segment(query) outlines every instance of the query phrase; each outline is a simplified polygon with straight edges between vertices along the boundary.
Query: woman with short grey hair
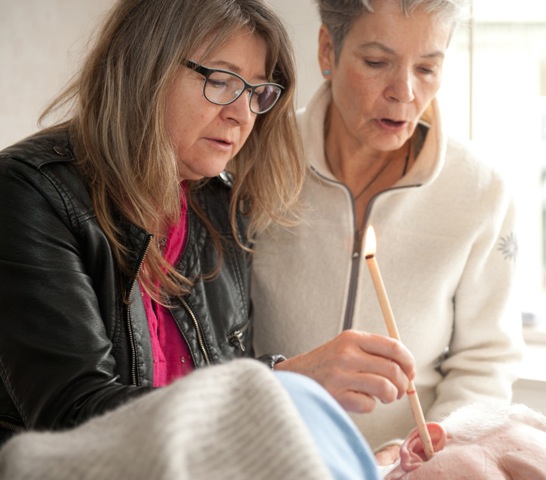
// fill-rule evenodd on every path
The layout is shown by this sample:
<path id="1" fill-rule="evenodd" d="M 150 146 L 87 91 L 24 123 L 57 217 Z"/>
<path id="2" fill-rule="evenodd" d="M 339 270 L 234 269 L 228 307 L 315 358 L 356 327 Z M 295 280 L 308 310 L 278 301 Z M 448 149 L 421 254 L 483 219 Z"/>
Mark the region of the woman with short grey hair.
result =
<path id="1" fill-rule="evenodd" d="M 505 181 L 494 170 L 477 159 L 465 146 L 448 138 L 443 130 L 437 93 L 441 86 L 444 61 L 454 28 L 467 7 L 464 0 L 318 0 L 322 23 L 319 34 L 318 57 L 324 82 L 298 118 L 302 133 L 307 171 L 302 202 L 307 205 L 302 222 L 294 231 L 273 227 L 257 241 L 253 283 L 256 352 L 281 351 L 289 358 L 275 367 L 309 374 L 324 386 L 352 413 L 362 432 L 376 450 L 393 437 L 403 438 L 414 425 L 408 401 L 401 401 L 413 375 L 427 421 L 436 421 L 465 403 L 498 399 L 509 402 L 521 352 L 521 316 L 514 299 L 516 247 L 514 200 Z M 365 258 L 364 234 L 373 225 L 377 240 L 376 255 L 403 343 L 415 357 L 416 372 L 404 362 L 403 345 L 390 342 Z"/>

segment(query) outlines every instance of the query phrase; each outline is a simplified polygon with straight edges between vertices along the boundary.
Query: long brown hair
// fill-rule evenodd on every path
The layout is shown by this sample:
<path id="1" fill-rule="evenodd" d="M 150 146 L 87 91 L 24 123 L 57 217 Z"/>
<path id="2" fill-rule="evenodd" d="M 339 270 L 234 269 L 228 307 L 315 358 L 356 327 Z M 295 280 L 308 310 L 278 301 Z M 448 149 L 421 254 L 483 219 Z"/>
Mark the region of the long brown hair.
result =
<path id="1" fill-rule="evenodd" d="M 236 214 L 244 204 L 245 213 L 250 215 L 249 233 L 251 237 L 264 229 L 272 221 L 289 225 L 293 219 L 292 212 L 301 188 L 304 170 L 294 112 L 295 68 L 289 36 L 277 15 L 261 0 L 120 0 L 109 13 L 79 74 L 45 111 L 40 120 L 66 106 L 71 107 L 69 121 L 52 128 L 68 126 L 73 140 L 78 161 L 89 182 L 91 194 L 98 221 L 108 237 L 115 256 L 122 269 L 127 270 L 126 253 L 120 241 L 115 215 L 117 210 L 130 221 L 154 234 L 159 234 L 158 225 L 176 223 L 180 215 L 180 189 L 176 157 L 166 131 L 164 117 L 167 90 L 179 71 L 181 59 L 188 58 L 203 45 L 209 45 L 204 58 L 242 29 L 261 35 L 267 43 L 266 73 L 270 81 L 283 85 L 285 90 L 272 110 L 256 119 L 255 126 L 246 143 L 236 157 L 229 162 L 227 168 L 235 176 L 230 210 L 232 230 L 237 233 Z M 158 300 L 154 285 L 160 284 L 165 294 L 180 295 L 189 291 L 190 282 L 165 262 L 157 245 L 152 242 L 139 277 L 145 289 Z M 188 186 L 189 202 L 195 184 Z"/>

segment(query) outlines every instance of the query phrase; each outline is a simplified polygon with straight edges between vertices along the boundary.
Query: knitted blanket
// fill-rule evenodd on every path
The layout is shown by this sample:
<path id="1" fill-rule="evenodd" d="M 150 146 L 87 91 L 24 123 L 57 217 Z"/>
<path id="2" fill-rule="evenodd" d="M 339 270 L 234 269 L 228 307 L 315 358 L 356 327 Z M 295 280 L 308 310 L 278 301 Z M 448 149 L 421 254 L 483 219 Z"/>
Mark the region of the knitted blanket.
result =
<path id="1" fill-rule="evenodd" d="M 104 479 L 161 480 L 204 479 L 208 480 L 293 479 L 304 480 L 331 479 L 330 472 L 319 456 L 311 437 L 289 396 L 269 370 L 255 360 L 238 360 L 228 364 L 199 370 L 167 387 L 157 390 L 74 429 L 61 432 L 25 432 L 11 439 L 0 451 L 0 479 L 20 480 L 100 480 Z"/>

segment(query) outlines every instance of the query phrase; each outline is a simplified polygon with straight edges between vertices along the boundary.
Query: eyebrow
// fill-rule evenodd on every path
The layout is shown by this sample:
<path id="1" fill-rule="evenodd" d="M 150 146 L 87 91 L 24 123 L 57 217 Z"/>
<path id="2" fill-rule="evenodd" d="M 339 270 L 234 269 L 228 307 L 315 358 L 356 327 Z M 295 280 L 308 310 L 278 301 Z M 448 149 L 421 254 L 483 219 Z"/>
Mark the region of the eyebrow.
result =
<path id="1" fill-rule="evenodd" d="M 210 68 L 218 68 L 230 71 L 241 75 L 241 69 L 236 65 L 229 62 L 219 60 L 221 61 L 206 63 L 205 65 Z M 256 77 L 258 81 L 262 81 L 265 82 L 269 80 L 263 75 Z"/>
<path id="2" fill-rule="evenodd" d="M 373 41 L 359 45 L 358 50 L 364 50 L 373 48 L 378 49 L 382 51 L 387 54 L 396 55 L 396 52 L 391 48 L 377 41 Z M 421 56 L 421 58 L 438 58 L 443 59 L 445 56 L 444 51 L 434 51 Z"/>

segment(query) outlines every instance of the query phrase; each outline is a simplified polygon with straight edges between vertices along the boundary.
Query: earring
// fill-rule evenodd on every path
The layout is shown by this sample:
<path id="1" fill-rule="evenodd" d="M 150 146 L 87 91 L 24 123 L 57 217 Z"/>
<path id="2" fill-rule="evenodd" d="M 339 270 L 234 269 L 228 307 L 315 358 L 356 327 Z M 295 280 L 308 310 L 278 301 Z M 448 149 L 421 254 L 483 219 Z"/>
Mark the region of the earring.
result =
<path id="1" fill-rule="evenodd" d="M 326 68 L 323 72 L 325 76 L 328 76 L 330 73 L 331 72 L 327 69 Z"/>

